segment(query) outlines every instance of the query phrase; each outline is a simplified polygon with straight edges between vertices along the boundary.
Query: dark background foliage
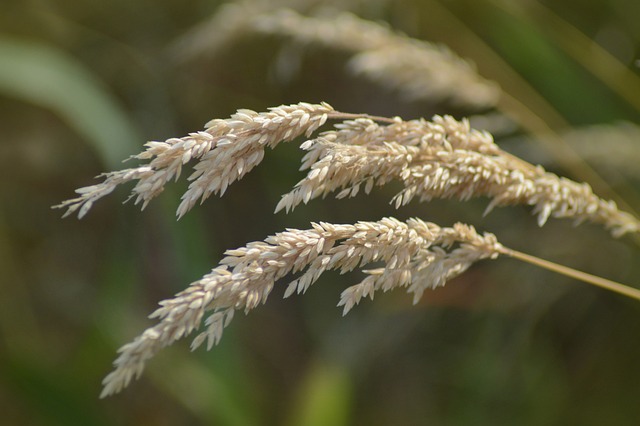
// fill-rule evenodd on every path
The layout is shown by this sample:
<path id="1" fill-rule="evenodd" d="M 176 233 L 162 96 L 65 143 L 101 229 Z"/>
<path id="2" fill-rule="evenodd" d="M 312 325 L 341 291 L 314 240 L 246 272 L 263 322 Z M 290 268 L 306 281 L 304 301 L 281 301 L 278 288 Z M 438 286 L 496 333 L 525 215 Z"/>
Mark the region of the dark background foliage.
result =
<path id="1" fill-rule="evenodd" d="M 401 219 L 415 216 L 447 226 L 459 220 L 496 234 L 505 245 L 622 282 L 640 285 L 638 241 L 628 237 L 615 241 L 600 227 L 553 220 L 540 229 L 526 208 L 503 208 L 482 217 L 487 200 L 416 202 L 397 211 L 387 204 L 394 188 L 383 188 L 351 200 L 317 200 L 291 214 L 271 214 L 280 197 L 302 176 L 297 170 L 301 155 L 294 142 L 267 154 L 264 163 L 219 199 L 211 199 L 176 222 L 173 215 L 185 183 L 173 184 L 142 213 L 132 203 L 121 205 L 128 192 L 119 190 L 96 205 L 84 220 L 64 219 L 49 207 L 73 195 L 73 189 L 90 184 L 97 173 L 123 167 L 118 161 L 140 151 L 145 140 L 162 140 L 196 130 L 213 117 L 226 117 L 240 107 L 260 110 L 283 103 L 327 101 L 339 110 L 411 118 L 449 113 L 461 118 L 477 112 L 443 104 L 404 101 L 394 92 L 346 73 L 344 55 L 325 49 L 298 50 L 275 38 L 246 34 L 229 40 L 209 55 L 179 61 L 170 46 L 217 10 L 221 3 L 211 0 L 141 0 L 136 1 L 12 0 L 3 2 L 0 25 L 0 398 L 2 425 L 201 425 L 341 425 L 431 424 L 454 425 L 632 425 L 640 418 L 638 394 L 640 379 L 640 304 L 512 260 L 484 262 L 441 289 L 427 293 L 418 305 L 399 291 L 364 302 L 343 319 L 336 305 L 342 289 L 360 279 L 357 275 L 326 274 L 306 295 L 282 300 L 283 289 L 277 287 L 268 303 L 246 316 L 238 315 L 215 350 L 190 352 L 186 341 L 172 346 L 151 361 L 143 377 L 118 396 L 98 401 L 101 380 L 109 370 L 116 350 L 150 324 L 146 317 L 161 299 L 168 298 L 216 265 L 223 252 L 289 227 L 307 227 L 310 221 L 345 223 L 393 215 Z M 414 37 L 442 43 L 476 63 L 481 74 L 493 80 L 557 133 L 575 126 L 640 120 L 637 59 L 640 52 L 640 3 L 634 0 L 545 1 L 445 0 L 390 2 L 308 2 L 302 10 L 333 5 L 350 8 L 362 16 L 383 22 Z M 504 148 L 557 172 L 581 180 L 549 147 L 517 130 L 498 141 Z M 638 212 L 640 185 L 621 170 L 615 185 L 594 185 L 603 197 L 621 196 Z M 610 64 L 634 71 L 618 74 Z"/>

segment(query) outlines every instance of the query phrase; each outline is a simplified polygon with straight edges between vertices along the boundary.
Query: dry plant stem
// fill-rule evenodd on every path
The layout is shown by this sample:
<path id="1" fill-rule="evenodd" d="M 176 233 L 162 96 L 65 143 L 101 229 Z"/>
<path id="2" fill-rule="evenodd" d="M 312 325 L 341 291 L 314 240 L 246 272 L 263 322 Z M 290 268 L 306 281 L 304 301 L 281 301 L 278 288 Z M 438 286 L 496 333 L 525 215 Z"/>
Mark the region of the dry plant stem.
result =
<path id="1" fill-rule="evenodd" d="M 190 184 L 177 211 L 178 218 L 212 194 L 223 195 L 228 186 L 238 180 L 261 162 L 265 149 L 304 135 L 309 139 L 328 119 L 341 121 L 333 129 L 301 144 L 306 153 L 302 169 L 309 169 L 308 175 L 277 206 L 286 210 L 339 189 L 338 197 L 355 196 L 363 185 L 365 193 L 396 178 L 405 188 L 394 199 L 398 207 L 416 198 L 454 197 L 464 200 L 477 195 L 492 198 L 489 209 L 496 205 L 524 204 L 533 206 L 541 226 L 551 215 L 601 223 L 615 235 L 640 232 L 640 221 L 609 202 L 594 195 L 589 185 L 561 178 L 499 149 L 490 134 L 471 129 L 467 121 L 435 116 L 432 121 L 411 120 L 338 112 L 329 105 L 301 103 L 271 108 L 261 113 L 243 109 L 227 119 L 210 121 L 204 130 L 179 138 L 147 143 L 146 150 L 133 158 L 147 162 L 139 166 L 106 174 L 102 183 L 77 190 L 79 196 L 58 206 L 82 218 L 95 202 L 125 182 L 136 182 L 131 196 L 143 207 L 163 190 L 166 183 L 178 178 L 185 164 L 195 162 Z M 475 262 L 504 255 L 640 300 L 639 290 L 503 247 L 492 233 L 478 234 L 472 226 L 458 223 L 448 228 L 414 219 L 403 222 L 390 217 L 378 221 L 341 225 L 314 222 L 309 230 L 289 229 L 235 250 L 228 250 L 218 266 L 171 299 L 162 301 L 159 308 L 149 316 L 158 322 L 120 349 L 112 372 L 103 380 L 102 398 L 118 392 L 141 374 L 147 362 L 165 347 L 203 327 L 192 342 L 192 350 L 206 342 L 208 349 L 217 344 L 236 311 L 248 312 L 265 302 L 277 282 L 294 274 L 285 291 L 285 297 L 306 292 L 326 270 L 338 270 L 341 274 L 360 268 L 367 278 L 343 291 L 338 304 L 345 315 L 364 298 L 398 288 L 408 291 L 416 303 L 427 289 L 435 289 L 468 269 Z M 289 36 L 299 41 L 318 43 L 352 52 L 351 69 L 410 95 L 457 102 L 472 107 L 494 106 L 519 116 L 527 127 L 538 133 L 549 128 L 528 106 L 500 93 L 496 86 L 478 75 L 473 66 L 444 48 L 397 34 L 382 26 L 343 13 L 335 19 L 306 18 L 293 12 L 268 14 L 256 19 L 248 3 L 229 7 L 218 23 L 232 21 L 228 28 L 240 27 L 240 32 L 257 24 L 261 31 Z"/>
<path id="2" fill-rule="evenodd" d="M 160 322 L 146 330 L 132 342 L 122 347 L 114 363 L 115 369 L 104 379 L 102 397 L 118 392 L 141 374 L 147 361 L 163 348 L 186 336 L 202 326 L 203 319 L 205 327 L 193 340 L 192 350 L 206 341 L 208 349 L 218 343 L 225 327 L 229 324 L 235 311 L 248 312 L 266 301 L 276 282 L 292 274 L 299 274 L 286 288 L 285 297 L 306 292 L 326 270 L 335 270 L 344 273 L 360 268 L 367 275 L 365 279 L 343 291 L 338 304 L 346 314 L 365 297 L 373 298 L 376 292 L 401 288 L 412 294 L 415 304 L 422 296 L 424 291 L 442 286 L 449 280 L 461 274 L 476 262 L 485 259 L 495 259 L 500 255 L 506 255 L 586 282 L 640 300 L 640 291 L 503 247 L 492 233 L 479 234 L 472 226 L 459 223 L 449 228 L 415 219 L 402 222 L 394 218 L 385 218 L 380 221 L 341 225 L 326 223 L 313 223 L 312 228 L 304 230 L 290 229 L 234 250 L 229 250 L 216 268 L 173 298 L 160 303 L 161 307 L 149 316 Z M 370 263 L 383 265 L 374 269 L 363 269 Z"/>
<path id="3" fill-rule="evenodd" d="M 629 297 L 640 301 L 640 290 L 600 277 L 580 271 L 552 262 L 511 249 L 503 247 L 500 253 L 508 256 L 537 266 L 575 279 Z"/>
<path id="4" fill-rule="evenodd" d="M 227 251 L 219 266 L 173 298 L 160 303 L 161 307 L 152 314 L 160 322 L 146 330 L 132 342 L 122 347 L 114 364 L 116 369 L 105 378 L 102 397 L 118 392 L 143 371 L 146 362 L 160 350 L 199 328 L 207 313 L 206 328 L 194 340 L 192 345 L 194 349 L 206 341 L 209 348 L 220 340 L 223 331 L 236 311 L 248 312 L 266 301 L 276 281 L 292 273 L 299 274 L 287 287 L 285 298 L 294 293 L 304 293 L 327 269 L 345 273 L 372 263 L 384 265 L 380 268 L 362 271 L 368 275 L 363 281 L 345 290 L 340 299 L 339 306 L 343 306 L 345 314 L 365 297 L 373 298 L 375 292 L 403 288 L 414 295 L 414 302 L 418 301 L 425 290 L 444 285 L 446 281 L 462 273 L 476 261 L 497 257 L 501 247 L 493 234 L 479 235 L 472 226 L 458 223 L 448 229 L 413 218 L 404 223 L 394 218 L 386 218 L 376 222 L 359 222 L 353 225 L 338 225 L 327 223 L 313 223 L 312 228 L 304 230 L 290 229 L 241 248 Z"/>
<path id="5" fill-rule="evenodd" d="M 347 113 L 335 111 L 328 114 L 329 118 L 334 119 L 347 120 L 366 119 L 370 119 L 374 121 L 387 123 L 390 124 L 396 123 L 397 121 L 396 119 L 387 117 L 375 116 L 367 114 Z"/>
<path id="6" fill-rule="evenodd" d="M 303 168 L 311 168 L 308 176 L 278 205 L 287 209 L 325 193 L 342 188 L 338 196 L 354 196 L 363 183 L 366 192 L 394 178 L 403 181 L 406 187 L 396 198 L 397 207 L 414 198 L 455 197 L 463 200 L 482 194 L 493 199 L 490 205 L 521 204 L 535 205 L 541 225 L 550 215 L 602 223 L 616 235 L 640 230 L 638 220 L 616 208 L 615 204 L 596 197 L 589 186 L 557 177 L 505 153 L 496 146 L 490 134 L 471 129 L 467 121 L 458 122 L 451 117 L 434 117 L 432 121 L 377 117 L 337 112 L 328 104 L 299 104 L 271 108 L 267 113 L 241 109 L 228 119 L 209 122 L 205 131 L 161 142 L 149 142 L 146 150 L 135 158 L 148 161 L 146 165 L 107 174 L 103 183 L 77 190 L 79 197 L 62 203 L 68 214 L 75 212 L 81 217 L 89 210 L 93 202 L 112 191 L 117 185 L 133 180 L 137 182 L 132 195 L 144 205 L 161 192 L 168 180 L 179 177 L 182 166 L 193 159 L 197 160 L 188 190 L 183 194 L 178 217 L 187 212 L 198 199 L 203 200 L 213 193 L 223 194 L 227 187 L 261 162 L 265 149 L 304 134 L 308 137 L 329 119 L 345 120 L 317 138 L 306 141 L 302 146 L 306 151 Z M 376 291 L 404 288 L 418 300 L 426 289 L 435 288 L 463 272 L 475 262 L 507 253 L 492 234 L 479 235 L 471 226 L 460 224 L 445 228 L 416 219 L 403 222 L 388 217 L 378 222 L 360 222 L 354 225 L 315 224 L 308 230 L 288 230 L 236 250 L 229 250 L 219 266 L 172 299 L 164 301 L 150 317 L 159 319 L 159 323 L 122 348 L 114 364 L 116 369 L 104 379 L 103 396 L 118 392 L 143 371 L 145 363 L 160 350 L 197 329 L 207 313 L 206 330 L 195 338 L 193 348 L 207 341 L 209 347 L 218 342 L 224 329 L 237 310 L 248 312 L 266 300 L 276 282 L 290 273 L 301 273 L 287 288 L 284 296 L 304 292 L 327 270 L 336 269 L 343 273 L 373 262 L 383 263 L 383 267 L 363 271 L 368 277 L 343 292 L 339 304 L 347 312 L 364 297 L 372 297 Z M 620 285 L 603 285 L 599 285 L 622 293 Z M 374 118 L 387 124 L 381 127 Z M 583 280 L 587 275 L 573 274 Z"/>

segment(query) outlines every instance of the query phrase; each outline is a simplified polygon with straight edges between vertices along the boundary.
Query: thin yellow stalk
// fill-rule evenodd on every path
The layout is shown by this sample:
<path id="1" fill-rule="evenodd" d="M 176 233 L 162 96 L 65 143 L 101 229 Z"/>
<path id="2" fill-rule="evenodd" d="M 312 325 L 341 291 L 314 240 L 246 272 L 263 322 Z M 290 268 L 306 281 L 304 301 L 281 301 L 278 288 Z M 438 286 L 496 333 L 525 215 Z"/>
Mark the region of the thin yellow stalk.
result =
<path id="1" fill-rule="evenodd" d="M 552 262 L 505 247 L 500 253 L 522 261 L 587 283 L 640 301 L 640 290 L 600 277 L 580 271 Z"/>
<path id="2" fill-rule="evenodd" d="M 364 118 L 373 120 L 374 121 L 387 123 L 392 124 L 397 121 L 392 118 L 372 115 L 360 113 L 346 113 L 337 111 L 333 111 L 327 114 L 329 118 L 334 119 L 343 120 L 356 119 L 360 119 Z"/>

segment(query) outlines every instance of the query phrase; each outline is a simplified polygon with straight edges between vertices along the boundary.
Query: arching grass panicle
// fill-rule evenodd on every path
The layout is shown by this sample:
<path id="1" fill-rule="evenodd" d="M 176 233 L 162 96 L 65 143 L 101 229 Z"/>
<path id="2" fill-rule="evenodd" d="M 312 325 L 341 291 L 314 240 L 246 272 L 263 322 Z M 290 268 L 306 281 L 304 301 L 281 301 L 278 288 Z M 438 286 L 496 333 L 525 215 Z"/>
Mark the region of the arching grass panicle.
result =
<path id="1" fill-rule="evenodd" d="M 640 223 L 635 217 L 618 209 L 615 203 L 597 197 L 588 184 L 575 182 L 547 172 L 540 166 L 534 166 L 501 150 L 494 142 L 490 134 L 471 129 L 467 120 L 457 121 L 449 116 L 435 116 L 432 121 L 416 120 L 405 122 L 397 118 L 393 124 L 381 125 L 369 119 L 350 121 L 337 125 L 337 130 L 324 132 L 318 138 L 305 142 L 301 147 L 307 151 L 301 169 L 309 171 L 306 177 L 298 183 L 292 191 L 284 195 L 275 209 L 290 211 L 298 205 L 337 191 L 336 198 L 353 197 L 362 189 L 367 195 L 373 188 L 395 180 L 402 182 L 405 188 L 392 199 L 396 207 L 406 205 L 416 197 L 421 201 L 428 201 L 434 198 L 456 198 L 462 201 L 481 196 L 492 198 L 486 212 L 497 206 L 522 204 L 533 206 L 541 227 L 551 216 L 559 218 L 570 218 L 578 222 L 589 221 L 603 225 L 616 236 L 640 231 Z"/>
<path id="2" fill-rule="evenodd" d="M 389 204 L 400 210 L 409 203 L 448 198 L 463 202 L 476 197 L 487 198 L 485 214 L 500 206 L 528 206 L 542 227 L 551 217 L 598 224 L 616 237 L 629 234 L 640 242 L 640 222 L 632 204 L 640 202 L 619 171 L 639 177 L 636 159 L 639 128 L 633 124 L 622 128 L 592 128 L 562 135 L 558 129 L 571 129 L 568 96 L 559 109 L 533 87 L 542 83 L 518 72 L 519 61 L 503 61 L 501 55 L 517 57 L 518 39 L 496 50 L 471 30 L 472 15 L 460 20 L 444 2 L 423 2 L 420 7 L 387 8 L 391 2 L 306 0 L 241 0 L 222 2 L 208 21 L 195 26 L 166 49 L 171 59 L 156 57 L 172 71 L 195 77 L 184 93 L 203 90 L 199 100 L 219 104 L 237 96 L 260 103 L 269 98 L 296 99 L 295 90 L 327 94 L 325 98 L 387 110 L 399 98 L 412 101 L 404 111 L 447 111 L 440 108 L 452 104 L 461 115 L 476 114 L 486 123 L 472 128 L 468 119 L 443 115 L 414 119 L 343 112 L 324 102 L 279 105 L 260 112 L 241 108 L 229 117 L 212 119 L 202 129 L 180 137 L 147 142 L 140 153 L 131 157 L 132 166 L 100 175 L 101 182 L 75 190 L 78 195 L 55 206 L 83 218 L 98 200 L 125 184 L 131 184 L 130 198 L 143 209 L 187 168 L 187 186 L 175 211 L 178 219 L 214 194 L 219 196 L 263 161 L 265 150 L 286 142 L 300 143 L 301 179 L 277 202 L 274 210 L 287 212 L 332 193 L 338 199 L 367 195 L 385 184 L 397 185 Z M 305 294 L 327 271 L 360 272 L 353 284 L 344 285 L 334 297 L 344 316 L 364 299 L 395 289 L 405 290 L 416 304 L 429 289 L 440 288 L 479 261 L 507 256 L 640 301 L 640 289 L 557 264 L 502 245 L 494 234 L 477 232 L 471 224 L 441 226 L 416 218 L 405 220 L 389 217 L 378 220 L 344 224 L 314 220 L 308 229 L 288 229 L 228 251 L 214 268 L 165 301 L 149 317 L 154 322 L 119 350 L 111 371 L 103 380 L 102 398 L 119 392 L 142 374 L 148 362 L 165 347 L 190 336 L 192 351 L 205 344 L 209 350 L 218 343 L 237 312 L 248 313 L 267 301 L 277 284 L 286 297 Z M 609 113 L 593 115 L 597 108 L 580 115 L 580 122 L 614 112 L 627 114 L 632 111 L 606 96 L 606 86 L 636 107 L 633 87 L 639 87 L 627 65 L 607 53 L 592 55 L 594 43 L 558 19 L 552 19 L 556 33 L 573 35 L 569 44 L 560 43 L 556 64 L 601 61 L 605 66 L 584 68 L 602 81 L 575 82 L 567 90 L 567 79 L 548 87 L 561 88 L 567 93 L 589 93 L 578 100 L 606 100 Z M 475 65 L 444 46 L 408 36 L 383 23 L 364 19 L 346 11 L 356 3 L 366 4 L 369 17 L 376 9 L 443 40 L 452 35 L 489 75 L 499 76 L 510 93 L 479 73 Z M 547 163 L 574 180 L 550 172 L 508 152 L 493 140 L 501 135 L 531 135 L 546 146 L 555 163 Z M 505 8 L 492 1 L 490 18 L 512 17 L 534 29 L 538 22 L 528 19 L 545 9 Z M 327 56 L 305 57 L 313 49 L 336 57 L 353 79 L 334 81 L 336 61 Z M 604 181 L 587 164 L 608 163 L 613 183 Z M 589 252 L 599 259 L 608 252 L 623 253 L 619 246 L 603 246 Z M 235 406 L 218 418 L 238 423 L 253 417 L 237 417 Z M 312 405 L 318 389 L 313 369 L 309 386 Z M 369 92 L 361 99 L 347 99 L 352 85 L 355 93 Z M 341 375 L 338 399 L 349 396 Z M 294 410 L 292 418 L 310 419 L 306 412 Z M 264 68 L 270 70 L 268 81 L 258 78 Z M 160 107 L 167 112 L 178 105 L 167 104 Z M 612 268 L 630 258 L 621 255 Z M 109 100 L 98 89 L 94 98 Z M 590 186 L 615 201 L 599 197 Z M 482 213 L 472 207 L 464 216 Z M 511 24 L 495 34 L 512 31 Z M 203 106 L 190 103 L 191 111 Z M 553 234 L 554 242 L 566 239 Z M 248 51 L 252 61 L 243 62 Z M 320 390 L 328 389 L 323 378 Z M 206 88 L 198 85 L 210 78 Z M 214 61 L 202 60 L 213 54 Z"/>
<path id="3" fill-rule="evenodd" d="M 398 91 L 408 99 L 420 99 L 432 102 L 448 100 L 455 104 L 480 109 L 496 106 L 500 95 L 500 90 L 496 84 L 483 78 L 477 73 L 473 64 L 459 57 L 446 47 L 411 38 L 393 31 L 383 24 L 365 20 L 349 13 L 344 12 L 331 17 L 310 17 L 301 15 L 291 10 L 280 9 L 273 13 L 257 15 L 255 19 L 255 27 L 264 33 L 285 36 L 299 43 L 315 44 L 348 52 L 353 54 L 348 66 L 351 71 Z"/>
<path id="4" fill-rule="evenodd" d="M 104 379 L 102 397 L 118 392 L 141 374 L 146 362 L 160 350 L 198 329 L 206 315 L 205 328 L 193 341 L 194 349 L 207 340 L 209 348 L 217 343 L 236 310 L 248 312 L 266 301 L 276 282 L 291 274 L 300 274 L 288 286 L 285 297 L 295 293 L 304 293 L 326 270 L 338 270 L 344 273 L 374 262 L 384 262 L 385 268 L 367 271 L 369 275 L 364 281 L 344 291 L 339 303 L 346 313 L 365 296 L 373 297 L 375 291 L 405 288 L 418 300 L 425 289 L 441 286 L 448 280 L 460 274 L 477 261 L 498 256 L 502 248 L 492 234 L 479 235 L 472 226 L 457 224 L 451 228 L 444 228 L 416 219 L 403 222 L 393 218 L 386 218 L 376 222 L 359 222 L 353 225 L 338 225 L 327 223 L 313 223 L 312 228 L 304 230 L 290 229 L 237 249 L 227 251 L 219 266 L 171 299 L 161 302 L 161 307 L 152 314 L 159 322 L 119 350 L 120 355 L 114 363 L 115 369 Z"/>
<path id="5" fill-rule="evenodd" d="M 132 158 L 149 162 L 145 165 L 102 175 L 105 179 L 102 183 L 77 190 L 79 197 L 65 201 L 57 207 L 66 208 L 65 217 L 77 211 L 80 218 L 86 214 L 95 201 L 110 193 L 119 185 L 132 181 L 137 181 L 129 198 L 134 198 L 136 204 L 141 203 L 143 208 L 164 189 L 165 184 L 172 179 L 178 179 L 184 165 L 193 160 L 197 161 L 194 173 L 188 178 L 191 182 L 176 213 L 180 218 L 199 200 L 203 201 L 213 193 L 222 195 L 230 184 L 240 179 L 261 161 L 266 147 L 272 148 L 281 142 L 291 140 L 303 134 L 308 136 L 326 121 L 329 113 L 334 110 L 327 103 L 317 104 L 301 103 L 293 105 L 274 107 L 267 112 L 258 113 L 247 109 L 242 109 L 228 119 L 214 119 L 206 124 L 206 129 L 181 138 L 171 138 L 163 142 L 149 142 L 145 145 L 148 149 Z"/>
<path id="6" fill-rule="evenodd" d="M 195 159 L 194 171 L 188 178 L 191 182 L 177 210 L 179 218 L 192 208 L 198 200 L 203 201 L 213 194 L 223 195 L 229 185 L 240 179 L 262 161 L 265 147 L 273 148 L 281 142 L 290 141 L 301 135 L 310 136 L 329 119 L 343 121 L 336 124 L 336 130 L 328 131 L 300 145 L 307 151 L 301 169 L 309 169 L 308 175 L 277 203 L 276 211 L 289 210 L 300 204 L 335 191 L 338 198 L 355 196 L 362 186 L 365 193 L 394 180 L 402 181 L 404 188 L 393 200 L 397 208 L 416 198 L 423 202 L 435 198 L 457 198 L 463 201 L 481 195 L 492 199 L 487 211 L 496 206 L 523 204 L 533 206 L 541 226 L 552 216 L 602 224 L 615 236 L 640 232 L 640 220 L 618 209 L 615 203 L 597 197 L 588 184 L 575 182 L 547 172 L 540 166 L 534 166 L 500 149 L 489 133 L 471 129 L 467 120 L 458 121 L 448 116 L 435 116 L 432 121 L 420 120 L 404 121 L 399 118 L 389 118 L 339 112 L 326 103 L 317 104 L 301 103 L 294 105 L 274 107 L 267 112 L 258 113 L 252 110 L 242 109 L 228 119 L 215 119 L 207 123 L 207 130 L 161 142 L 147 142 L 146 150 L 133 158 L 149 162 L 139 167 L 104 174 L 103 183 L 78 189 L 79 197 L 65 201 L 56 207 L 67 209 L 65 216 L 77 211 L 79 217 L 84 217 L 95 201 L 112 192 L 118 185 L 131 181 L 137 181 L 130 196 L 143 206 L 160 193 L 169 180 L 178 178 L 185 164 Z"/>
<path id="7" fill-rule="evenodd" d="M 301 102 L 259 113 L 243 108 L 227 119 L 215 119 L 206 124 L 206 130 L 160 142 L 147 142 L 145 151 L 133 157 L 144 165 L 105 174 L 102 183 L 77 190 L 80 196 L 56 206 L 83 217 L 97 200 L 113 191 L 119 184 L 136 181 L 131 197 L 144 206 L 162 191 L 167 181 L 179 178 L 183 166 L 194 161 L 194 171 L 176 214 L 180 217 L 213 193 L 223 195 L 227 187 L 261 163 L 265 149 L 304 135 L 309 139 L 300 145 L 306 152 L 301 162 L 308 175 L 283 197 L 276 209 L 288 210 L 335 191 L 338 198 L 349 197 L 395 180 L 403 183 L 403 189 L 392 200 L 397 208 L 415 199 L 427 201 L 433 198 L 452 197 L 463 201 L 480 195 L 491 199 L 487 211 L 496 206 L 521 204 L 533 206 L 541 226 L 550 216 L 602 224 L 616 236 L 640 231 L 639 219 L 618 209 L 615 203 L 598 198 L 587 184 L 561 178 L 508 153 L 498 147 L 489 133 L 472 129 L 467 121 L 445 116 L 407 121 L 400 119 L 339 112 L 326 103 L 314 104 Z M 147 361 L 161 349 L 205 326 L 193 341 L 193 349 L 206 341 L 208 348 L 217 343 L 236 310 L 248 312 L 266 301 L 276 282 L 296 273 L 284 294 L 304 293 L 328 269 L 344 273 L 376 263 L 363 281 L 343 291 L 339 303 L 345 314 L 365 297 L 373 297 L 376 292 L 404 288 L 418 301 L 426 289 L 439 287 L 480 260 L 507 255 L 640 300 L 639 290 L 547 262 L 502 246 L 493 234 L 478 234 L 471 225 L 457 224 L 449 229 L 414 218 L 404 222 L 391 217 L 378 221 L 342 225 L 320 222 L 305 230 L 291 229 L 228 252 L 217 267 L 171 299 L 161 302 L 161 307 L 150 316 L 159 322 L 120 349 L 114 371 L 105 378 L 102 397 L 118 392 L 142 372 Z M 334 129 L 310 138 L 328 119 L 336 121 Z"/>

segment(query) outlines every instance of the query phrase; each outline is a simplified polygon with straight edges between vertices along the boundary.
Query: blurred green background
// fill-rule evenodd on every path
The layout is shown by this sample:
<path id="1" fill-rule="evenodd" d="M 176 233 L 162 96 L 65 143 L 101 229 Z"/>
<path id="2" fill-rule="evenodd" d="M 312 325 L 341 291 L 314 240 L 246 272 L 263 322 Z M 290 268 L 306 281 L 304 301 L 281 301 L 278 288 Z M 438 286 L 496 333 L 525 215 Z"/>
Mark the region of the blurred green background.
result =
<path id="1" fill-rule="evenodd" d="M 219 199 L 211 199 L 176 222 L 174 212 L 186 183 L 173 184 L 143 212 L 131 203 L 122 205 L 128 190 L 119 190 L 97 204 L 84 220 L 60 219 L 61 212 L 49 207 L 73 196 L 73 189 L 91 184 L 99 173 L 124 167 L 119 161 L 140 151 L 145 140 L 162 140 L 197 130 L 212 117 L 224 118 L 239 108 L 261 110 L 284 103 L 327 101 L 339 110 L 411 118 L 449 113 L 461 117 L 480 113 L 444 104 L 404 100 L 393 92 L 345 72 L 346 55 L 326 49 L 301 50 L 277 38 L 246 33 L 213 32 L 212 52 L 185 59 L 179 55 L 178 41 L 220 9 L 221 2 L 210 0 L 50 0 L 3 0 L 0 16 L 0 403 L 1 425 L 551 425 L 635 425 L 640 420 L 640 304 L 509 259 L 480 263 L 442 289 L 426 293 L 421 303 L 412 307 L 410 297 L 397 291 L 363 303 L 344 318 L 336 305 L 342 288 L 359 281 L 359 275 L 327 274 L 303 296 L 282 300 L 283 289 L 276 289 L 267 304 L 246 316 L 238 315 L 215 350 L 190 352 L 187 339 L 167 349 L 151 361 L 141 379 L 117 396 L 99 401 L 100 381 L 109 371 L 117 349 L 152 323 L 146 317 L 162 299 L 168 298 L 215 266 L 226 248 L 234 248 L 289 227 L 306 228 L 311 220 L 350 223 L 393 215 L 401 219 L 415 216 L 447 226 L 459 220 L 495 234 L 507 246 L 634 286 L 640 286 L 640 244 L 631 237 L 613 240 L 604 229 L 586 224 L 575 229 L 569 221 L 553 220 L 540 229 L 527 208 L 503 208 L 482 217 L 487 200 L 416 202 L 396 212 L 388 203 L 394 187 L 349 200 L 316 200 L 290 214 L 271 214 L 280 197 L 303 176 L 297 170 L 301 154 L 294 142 L 267 154 L 264 163 Z M 519 115 L 538 136 L 515 127 L 497 140 L 504 148 L 560 174 L 583 181 L 587 163 L 570 161 L 543 137 L 590 125 L 639 121 L 640 2 L 636 0 L 501 1 L 497 0 L 319 1 L 277 2 L 308 12 L 332 5 L 387 24 L 413 37 L 442 43 L 476 63 L 482 76 L 497 81 L 515 102 L 500 105 L 501 112 Z M 637 171 L 616 166 L 617 147 L 606 139 L 598 141 L 613 166 L 605 170 L 595 155 L 590 166 L 610 184 L 591 182 L 601 196 L 625 200 L 631 210 L 640 211 L 640 184 Z M 635 153 L 640 160 L 640 140 L 630 140 Z M 580 139 L 572 147 L 580 154 Z"/>

